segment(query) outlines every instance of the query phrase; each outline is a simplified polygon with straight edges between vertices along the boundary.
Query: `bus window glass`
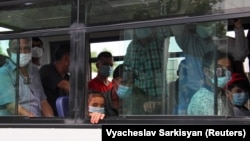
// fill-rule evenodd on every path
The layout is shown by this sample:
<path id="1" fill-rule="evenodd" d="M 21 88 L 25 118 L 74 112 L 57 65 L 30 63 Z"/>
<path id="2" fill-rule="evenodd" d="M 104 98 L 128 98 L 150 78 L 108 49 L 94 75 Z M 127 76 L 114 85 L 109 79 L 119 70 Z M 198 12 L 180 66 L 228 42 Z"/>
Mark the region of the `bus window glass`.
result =
<path id="1" fill-rule="evenodd" d="M 103 51 L 107 50 L 113 53 L 114 57 L 120 56 L 120 63 L 115 63 L 124 65 L 123 71 L 121 71 L 122 82 L 117 89 L 116 93 L 119 98 L 119 115 L 185 115 L 189 116 L 198 115 L 219 115 L 224 116 L 233 115 L 232 108 L 230 101 L 226 96 L 223 91 L 227 81 L 233 72 L 233 61 L 237 56 L 238 49 L 233 46 L 237 43 L 242 42 L 242 46 L 246 47 L 246 41 L 244 37 L 238 38 L 240 36 L 229 36 L 228 26 L 233 20 L 221 20 L 219 21 L 201 22 L 185 24 L 136 28 L 120 31 L 120 41 L 93 43 L 91 45 L 91 58 L 96 58 L 97 54 Z M 242 27 L 234 33 L 245 35 Z M 95 72 L 94 63 L 92 63 L 91 69 L 93 74 Z M 114 49 L 112 44 L 116 44 Z M 96 73 L 91 76 L 96 77 Z M 245 51 L 240 49 L 241 53 Z M 227 63 L 222 62 L 225 59 Z M 110 76 L 109 80 L 113 80 Z M 214 90 L 219 89 L 219 91 Z"/>
<path id="2" fill-rule="evenodd" d="M 91 0 L 87 1 L 81 1 L 86 5 L 81 7 L 86 9 L 88 12 L 80 19 L 84 19 L 84 23 L 89 26 L 101 25 L 115 23 L 123 23 L 133 21 L 143 20 L 156 19 L 176 17 L 192 17 L 204 15 L 210 15 L 224 13 L 236 13 L 240 11 L 242 12 L 246 11 L 250 6 L 250 2 L 247 0 L 241 0 L 237 1 L 231 0 L 208 0 L 204 1 L 196 0 L 159 0 L 161 1 L 155 0 L 119 0 L 121 1 L 105 0 L 101 1 L 97 0 Z M 139 19 L 132 16 L 136 12 L 140 11 L 143 10 L 152 12 L 152 16 L 144 19 Z"/>
<path id="3" fill-rule="evenodd" d="M 125 30 L 124 35 L 125 39 L 132 39 L 128 46 L 124 58 L 123 86 L 126 86 L 126 92 L 121 97 L 121 115 L 167 115 L 171 114 L 178 115 L 221 115 L 230 114 L 223 111 L 231 112 L 226 110 L 221 110 L 222 106 L 228 106 L 222 104 L 229 103 L 225 97 L 220 98 L 221 94 L 213 89 L 219 87 L 223 87 L 220 81 L 216 79 L 222 76 L 215 75 L 215 71 L 218 66 L 227 68 L 227 71 L 231 71 L 231 64 L 217 64 L 219 63 L 215 56 L 210 56 L 209 62 L 204 56 L 212 52 L 212 55 L 216 54 L 220 55 L 218 51 L 224 52 L 227 58 L 228 54 L 228 44 L 229 40 L 226 36 L 227 28 L 227 21 L 216 21 L 212 22 L 194 23 L 189 24 L 153 27 L 148 27 L 132 29 Z M 182 52 L 180 57 L 168 55 L 174 52 Z M 211 93 L 206 95 L 207 96 L 205 100 L 201 96 L 207 93 Z M 213 98 L 224 99 L 220 101 L 215 101 Z M 205 107 L 200 108 L 202 103 L 206 103 Z M 128 32 L 132 33 L 130 35 L 126 34 Z M 177 51 L 171 51 L 170 50 L 176 49 Z M 201 94 L 197 94 L 201 90 Z M 206 89 L 208 84 L 209 89 Z M 204 67 L 204 61 L 206 65 Z"/>
<path id="4" fill-rule="evenodd" d="M 36 1 L 28 2 L 18 1 L 7 3 L 7 2 L 4 4 L 0 6 L 0 15 L 5 15 L 0 17 L 0 27 L 9 29 L 4 31 L 8 34 L 9 31 L 16 32 L 39 29 L 52 28 L 69 27 L 72 19 L 73 21 L 75 17 L 72 17 L 72 9 L 74 4 L 75 3 L 71 1 L 59 0 L 46 0 L 42 1 Z"/>

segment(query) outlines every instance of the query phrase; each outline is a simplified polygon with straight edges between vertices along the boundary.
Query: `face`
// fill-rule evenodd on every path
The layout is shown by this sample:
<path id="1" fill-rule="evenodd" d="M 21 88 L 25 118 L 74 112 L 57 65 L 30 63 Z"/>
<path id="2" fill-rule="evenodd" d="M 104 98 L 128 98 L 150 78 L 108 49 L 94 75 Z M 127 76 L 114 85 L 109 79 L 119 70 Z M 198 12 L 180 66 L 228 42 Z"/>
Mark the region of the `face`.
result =
<path id="1" fill-rule="evenodd" d="M 230 100 L 234 99 L 233 98 L 233 94 L 237 94 L 236 93 L 238 94 L 242 92 L 247 92 L 247 91 L 237 86 L 235 86 L 229 91 L 228 89 L 227 95 Z"/>
<path id="2" fill-rule="evenodd" d="M 98 75 L 103 77 L 104 78 L 108 78 L 111 74 L 113 70 L 112 71 L 113 63 L 113 58 L 111 57 L 107 58 L 103 58 L 97 62 L 96 66 L 98 70 Z"/>
<path id="3" fill-rule="evenodd" d="M 232 66 L 231 61 L 227 58 L 223 58 L 219 60 L 218 59 L 217 66 L 219 68 L 225 68 L 230 71 L 232 72 Z"/>
<path id="4" fill-rule="evenodd" d="M 119 85 L 122 84 L 122 78 L 121 77 L 117 77 L 115 78 L 114 78 L 112 82 L 113 82 L 113 86 L 115 91 L 117 91 Z"/>
<path id="5" fill-rule="evenodd" d="M 64 56 L 65 68 L 65 72 L 69 72 L 70 62 L 70 58 L 69 54 Z"/>
<path id="6" fill-rule="evenodd" d="M 20 46 L 20 51 L 19 49 L 20 53 L 28 54 L 26 53 L 31 53 L 31 49 L 30 42 L 26 39 L 21 39 L 19 40 Z M 10 48 L 10 52 L 14 53 L 18 53 L 18 49 L 17 40 L 13 41 L 11 42 L 13 42 L 10 47 L 9 50 Z"/>
<path id="7" fill-rule="evenodd" d="M 112 57 L 110 58 L 102 58 L 99 62 L 98 60 L 97 66 L 98 70 L 101 66 L 109 66 L 113 67 L 113 58 Z"/>
<path id="8" fill-rule="evenodd" d="M 216 69 L 213 69 L 213 65 L 211 65 L 209 69 L 208 67 L 206 72 L 205 70 L 205 74 L 209 80 L 210 81 L 205 81 L 210 85 L 214 85 L 215 83 L 215 79 L 214 81 L 215 74 L 217 78 L 217 88 L 224 88 L 224 87 L 230 79 L 231 77 L 232 70 L 231 63 L 230 59 L 226 58 L 222 58 L 218 60 L 217 63 Z"/>
<path id="9" fill-rule="evenodd" d="M 92 97 L 90 98 L 88 106 L 99 107 L 104 107 L 105 102 L 103 97 L 95 96 L 97 97 Z"/>
<path id="10" fill-rule="evenodd" d="M 39 41 L 32 41 L 32 47 L 37 47 L 42 48 L 42 43 Z"/>

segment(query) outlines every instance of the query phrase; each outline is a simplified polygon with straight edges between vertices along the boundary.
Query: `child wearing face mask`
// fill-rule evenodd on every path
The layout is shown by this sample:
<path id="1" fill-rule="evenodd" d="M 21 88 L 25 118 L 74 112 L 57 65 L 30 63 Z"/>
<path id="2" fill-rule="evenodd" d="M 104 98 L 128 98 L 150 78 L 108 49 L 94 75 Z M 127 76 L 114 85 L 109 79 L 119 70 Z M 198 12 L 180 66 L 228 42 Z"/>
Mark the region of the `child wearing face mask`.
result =
<path id="1" fill-rule="evenodd" d="M 228 82 L 225 88 L 226 92 L 226 94 L 229 99 L 232 103 L 233 105 L 234 115 L 237 116 L 250 116 L 250 112 L 248 108 L 245 106 L 249 98 L 250 86 L 249 81 L 246 76 L 243 75 L 238 73 L 233 73 L 232 76 L 231 80 Z"/>
<path id="2" fill-rule="evenodd" d="M 105 115 L 105 98 L 101 92 L 95 91 L 90 91 L 88 97 L 88 114 L 91 119 L 90 118 L 90 122 L 94 124 L 99 123 L 100 120 L 104 119 Z"/>

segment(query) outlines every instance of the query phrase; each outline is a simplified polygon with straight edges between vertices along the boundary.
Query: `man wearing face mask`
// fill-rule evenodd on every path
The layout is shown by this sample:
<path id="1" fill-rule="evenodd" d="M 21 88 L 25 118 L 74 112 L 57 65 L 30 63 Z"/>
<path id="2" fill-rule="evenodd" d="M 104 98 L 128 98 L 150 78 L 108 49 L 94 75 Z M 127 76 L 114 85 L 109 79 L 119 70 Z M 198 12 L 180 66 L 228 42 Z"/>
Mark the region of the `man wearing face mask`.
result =
<path id="1" fill-rule="evenodd" d="M 40 79 L 39 73 L 37 69 L 31 64 L 31 40 L 27 38 L 21 38 L 20 40 L 14 39 L 9 41 L 9 48 L 7 49 L 10 59 L 7 59 L 4 69 L 8 72 L 6 75 L 2 75 L 3 70 L 1 73 L 1 79 L 5 80 L 2 88 L 1 86 L 1 91 L 8 94 L 8 100 L 15 98 L 16 90 L 15 92 L 16 86 L 16 74 L 19 70 L 19 83 L 18 87 L 19 92 L 18 101 L 18 113 L 16 114 L 23 115 L 33 117 L 38 117 L 45 116 L 47 117 L 54 116 L 53 112 L 50 106 L 47 101 Z M 6 103 L 6 106 L 9 113 L 14 114 L 15 104 L 13 103 Z M 20 53 L 18 61 L 17 59 L 18 53 Z"/>
<path id="2" fill-rule="evenodd" d="M 145 27 L 133 29 L 133 38 L 129 45 L 128 45 L 126 53 L 124 57 L 124 75 L 123 79 L 125 83 L 132 85 L 136 88 L 131 91 L 133 99 L 137 99 L 135 93 L 135 91 L 140 89 L 141 95 L 145 97 L 142 99 L 147 99 L 143 104 L 139 105 L 138 103 L 133 103 L 139 107 L 143 107 L 145 113 L 150 114 L 165 114 L 165 109 L 164 111 L 165 106 L 166 96 L 166 92 L 164 84 L 166 83 L 163 72 L 165 63 L 164 57 L 164 52 L 168 46 L 166 44 L 169 39 L 170 35 L 170 29 L 166 26 L 160 26 L 158 27 Z M 143 11 L 138 11 L 134 14 L 133 18 L 136 20 L 148 20 L 151 16 L 149 12 L 145 10 L 141 10 Z M 129 110 L 127 114 L 143 114 L 141 113 L 137 113 Z"/>
<path id="3" fill-rule="evenodd" d="M 187 113 L 189 115 L 217 115 L 232 116 L 233 114 L 232 106 L 228 104 L 227 99 L 225 95 L 224 88 L 227 83 L 231 78 L 232 68 L 232 58 L 230 55 L 223 52 L 218 51 L 214 50 L 216 51 L 211 51 L 205 54 L 203 58 L 202 64 L 202 68 L 204 75 L 204 83 L 202 87 L 196 92 L 194 94 L 192 97 L 188 106 Z M 217 107 L 214 106 L 216 105 Z"/>
<path id="4" fill-rule="evenodd" d="M 49 103 L 51 106 L 55 114 L 55 116 L 57 116 L 56 99 L 61 96 L 68 96 L 69 94 L 70 89 L 69 76 L 68 71 L 69 73 L 70 59 L 70 44 L 63 44 L 56 48 L 56 49 L 54 53 L 54 61 L 49 64 L 43 65 L 39 70 L 43 87 Z"/>
<path id="5" fill-rule="evenodd" d="M 43 44 L 42 40 L 41 39 L 37 37 L 33 37 L 32 40 L 32 62 L 39 70 L 41 66 L 40 59 L 42 56 L 44 51 Z"/>
<path id="6" fill-rule="evenodd" d="M 89 90 L 95 90 L 104 93 L 111 89 L 113 87 L 112 82 L 108 80 L 108 77 L 112 74 L 113 68 L 113 57 L 111 53 L 107 51 L 102 51 L 104 52 L 99 53 L 97 57 L 97 61 L 96 65 L 98 72 L 97 71 L 97 76 L 93 79 L 88 82 L 88 86 Z"/>
<path id="7" fill-rule="evenodd" d="M 248 78 L 244 75 L 237 73 L 233 73 L 232 76 L 231 80 L 228 82 L 225 88 L 226 94 L 229 99 L 232 103 L 233 104 L 234 116 L 250 116 L 250 112 L 248 108 L 245 106 L 249 98 L 250 86 Z"/>

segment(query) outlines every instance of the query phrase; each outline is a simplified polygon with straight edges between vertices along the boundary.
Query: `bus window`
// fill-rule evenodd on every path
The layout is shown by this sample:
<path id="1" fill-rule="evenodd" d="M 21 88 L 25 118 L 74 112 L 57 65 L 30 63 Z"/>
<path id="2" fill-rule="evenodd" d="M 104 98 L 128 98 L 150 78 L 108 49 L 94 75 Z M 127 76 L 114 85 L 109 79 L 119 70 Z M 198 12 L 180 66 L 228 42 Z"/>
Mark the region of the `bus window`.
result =
<path id="1" fill-rule="evenodd" d="M 193 96 L 205 83 L 202 63 L 204 60 L 203 56 L 208 52 L 218 50 L 225 52 L 230 55 L 235 53 L 231 50 L 232 46 L 227 46 L 227 42 L 231 42 L 228 37 L 229 33 L 228 28 L 231 24 L 230 20 L 220 20 L 218 21 L 200 22 L 185 24 L 161 26 L 145 27 L 131 29 L 121 30 L 119 34 L 119 41 L 104 42 L 92 43 L 90 47 L 91 53 L 91 58 L 95 58 L 98 51 L 107 50 L 115 54 L 113 56 L 120 56 L 121 61 L 125 66 L 123 74 L 123 85 L 127 86 L 130 88 L 127 92 L 127 97 L 120 97 L 120 104 L 119 115 L 187 115 L 193 115 L 188 112 L 188 106 Z M 213 111 L 209 113 L 212 115 L 225 115 L 230 113 L 221 113 L 221 103 L 213 100 L 221 94 L 212 91 L 211 104 L 209 108 Z M 180 64 L 185 58 L 185 74 L 180 69 L 178 75 L 177 72 Z M 210 88 L 215 89 L 218 82 L 216 82 Z M 93 63 L 91 69 L 93 74 L 95 69 Z M 237 40 L 242 40 L 244 46 L 246 39 L 234 39 Z M 216 61 L 215 58 L 211 58 L 214 65 Z M 132 77 L 128 77 L 129 73 L 133 73 Z M 224 99 L 223 102 L 228 103 L 228 99 Z M 113 43 L 117 43 L 114 49 L 113 47 Z M 217 77 L 213 75 L 212 78 Z M 132 107 L 138 107 L 136 109 Z M 206 115 L 205 113 L 200 115 Z M 130 78 L 131 80 L 126 80 Z"/>

